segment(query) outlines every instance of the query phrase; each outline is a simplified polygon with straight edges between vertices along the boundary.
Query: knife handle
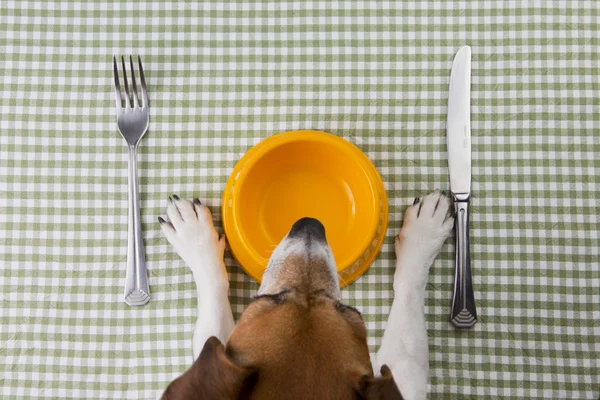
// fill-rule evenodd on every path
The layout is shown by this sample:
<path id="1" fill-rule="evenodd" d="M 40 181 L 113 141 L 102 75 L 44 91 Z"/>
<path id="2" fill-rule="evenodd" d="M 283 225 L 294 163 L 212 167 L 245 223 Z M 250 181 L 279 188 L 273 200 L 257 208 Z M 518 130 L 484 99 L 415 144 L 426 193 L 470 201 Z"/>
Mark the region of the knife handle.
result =
<path id="1" fill-rule="evenodd" d="M 469 219 L 469 206 L 470 202 L 469 197 L 461 198 L 454 197 L 455 217 L 456 249 L 456 262 L 455 281 L 451 315 L 451 322 L 458 328 L 471 328 L 477 321 L 477 316 L 473 290 L 470 263 Z"/>

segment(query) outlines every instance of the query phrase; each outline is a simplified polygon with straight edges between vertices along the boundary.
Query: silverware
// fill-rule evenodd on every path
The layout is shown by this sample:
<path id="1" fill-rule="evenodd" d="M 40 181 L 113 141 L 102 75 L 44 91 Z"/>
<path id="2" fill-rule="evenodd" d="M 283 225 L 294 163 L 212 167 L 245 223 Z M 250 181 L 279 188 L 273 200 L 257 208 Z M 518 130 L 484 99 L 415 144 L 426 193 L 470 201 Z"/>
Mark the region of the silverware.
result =
<path id="1" fill-rule="evenodd" d="M 457 328 L 471 328 L 477 321 L 477 315 L 473 290 L 470 264 L 469 233 L 468 227 L 469 221 L 470 188 L 471 178 L 471 144 L 470 119 L 471 54 L 471 48 L 467 46 L 462 46 L 455 56 L 451 72 L 449 91 L 447 122 L 447 140 L 450 186 L 453 197 L 456 216 L 455 221 L 456 247 L 456 261 L 455 282 L 451 315 L 451 321 Z"/>
<path id="2" fill-rule="evenodd" d="M 145 305 L 150 300 L 150 296 L 144 252 L 140 214 L 140 207 L 136 159 L 137 146 L 149 126 L 149 114 L 148 99 L 144 74 L 140 57 L 138 55 L 138 62 L 143 100 L 143 105 L 139 101 L 132 58 L 129 56 L 129 63 L 131 74 L 133 101 L 131 101 L 127 76 L 127 69 L 123 56 L 121 60 L 125 93 L 125 106 L 123 106 L 119 80 L 119 73 L 116 58 L 113 56 L 115 95 L 116 93 L 117 121 L 118 129 L 127 143 L 129 151 L 128 182 L 129 211 L 128 218 L 128 245 L 126 278 L 124 294 L 124 301 L 131 306 Z"/>

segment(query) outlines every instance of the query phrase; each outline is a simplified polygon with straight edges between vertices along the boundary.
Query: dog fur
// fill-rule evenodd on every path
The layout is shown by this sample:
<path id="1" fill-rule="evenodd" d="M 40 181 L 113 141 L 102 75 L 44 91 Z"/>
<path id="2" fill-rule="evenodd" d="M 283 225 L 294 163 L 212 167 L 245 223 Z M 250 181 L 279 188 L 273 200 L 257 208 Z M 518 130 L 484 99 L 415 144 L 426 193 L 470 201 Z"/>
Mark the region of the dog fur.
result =
<path id="1" fill-rule="evenodd" d="M 340 291 L 334 259 L 323 232 L 322 238 L 313 221 L 298 234 L 293 229 L 274 251 L 255 300 L 245 310 L 236 327 L 228 298 L 229 282 L 223 259 L 226 238 L 219 237 L 214 227 L 210 210 L 196 199 L 192 202 L 173 196 L 167 204 L 168 222 L 159 217 L 163 233 L 192 271 L 196 283 L 198 296 L 198 316 L 193 336 L 192 347 L 195 362 L 186 373 L 171 383 L 163 395 L 163 399 L 349 399 L 426 399 L 429 371 L 427 338 L 424 311 L 425 288 L 429 269 L 451 231 L 454 223 L 449 200 L 443 192 L 435 191 L 422 199 L 418 199 L 406 210 L 402 229 L 394 242 L 397 259 L 393 286 L 395 295 L 380 348 L 374 360 L 370 360 L 364 323 L 358 310 L 340 303 Z"/>

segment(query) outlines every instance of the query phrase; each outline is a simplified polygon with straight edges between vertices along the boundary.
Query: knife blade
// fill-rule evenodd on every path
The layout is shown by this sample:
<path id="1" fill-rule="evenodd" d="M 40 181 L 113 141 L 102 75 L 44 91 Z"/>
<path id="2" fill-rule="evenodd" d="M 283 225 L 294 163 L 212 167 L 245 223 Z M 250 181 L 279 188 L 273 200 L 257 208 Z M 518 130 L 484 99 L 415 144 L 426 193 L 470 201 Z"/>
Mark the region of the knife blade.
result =
<path id="1" fill-rule="evenodd" d="M 471 48 L 467 46 L 462 46 L 455 56 L 452 67 L 449 88 L 447 123 L 447 135 L 448 165 L 450 180 L 450 188 L 454 199 L 455 217 L 456 249 L 455 283 L 451 313 L 451 321 L 457 328 L 471 328 L 477 321 L 477 315 L 473 290 L 470 264 L 469 217 L 469 211 L 471 188 L 471 141 L 470 108 L 471 64 Z"/>

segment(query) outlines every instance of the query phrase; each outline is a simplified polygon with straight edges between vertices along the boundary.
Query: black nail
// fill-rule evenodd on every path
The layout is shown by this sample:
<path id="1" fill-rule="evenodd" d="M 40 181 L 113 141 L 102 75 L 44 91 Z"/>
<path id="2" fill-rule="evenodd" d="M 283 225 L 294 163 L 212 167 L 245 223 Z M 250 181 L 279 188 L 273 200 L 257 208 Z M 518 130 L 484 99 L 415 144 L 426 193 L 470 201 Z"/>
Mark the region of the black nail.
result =
<path id="1" fill-rule="evenodd" d="M 159 216 L 158 219 L 158 220 L 160 224 L 164 224 L 166 222 L 163 218 Z"/>
<path id="2" fill-rule="evenodd" d="M 173 201 L 170 195 L 168 198 L 168 200 L 171 204 Z"/>
<path id="3" fill-rule="evenodd" d="M 178 201 L 180 200 L 179 196 L 178 196 L 175 194 L 174 193 L 173 198 Z"/>
<path id="4" fill-rule="evenodd" d="M 443 191 L 441 192 L 442 196 L 446 196 L 446 191 Z"/>
<path id="5" fill-rule="evenodd" d="M 194 198 L 193 201 L 193 203 L 197 205 L 201 205 L 201 203 L 199 199 L 198 198 Z"/>
<path id="6" fill-rule="evenodd" d="M 420 200 L 419 196 L 418 198 L 417 196 L 414 200 L 413 205 L 417 204 Z"/>

